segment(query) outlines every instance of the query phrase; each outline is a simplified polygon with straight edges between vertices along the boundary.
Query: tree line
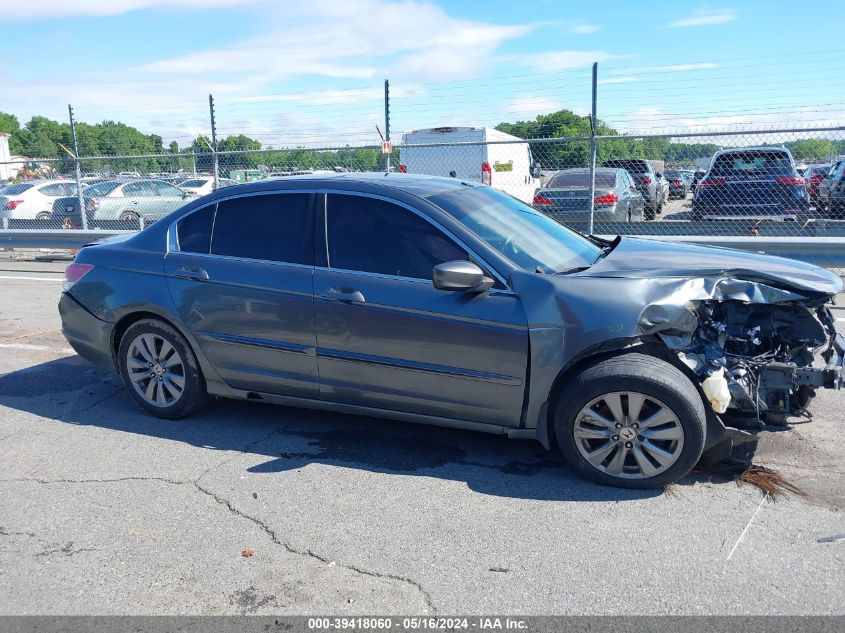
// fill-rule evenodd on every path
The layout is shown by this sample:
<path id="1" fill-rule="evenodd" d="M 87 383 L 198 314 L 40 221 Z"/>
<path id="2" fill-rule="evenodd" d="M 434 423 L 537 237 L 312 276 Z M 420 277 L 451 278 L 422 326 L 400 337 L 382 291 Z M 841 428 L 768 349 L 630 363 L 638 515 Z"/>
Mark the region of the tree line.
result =
<path id="1" fill-rule="evenodd" d="M 97 124 L 76 123 L 79 156 L 116 156 L 114 159 L 83 161 L 82 171 L 87 172 L 139 171 L 143 173 L 189 171 L 209 171 L 212 167 L 210 140 L 200 135 L 187 146 L 181 146 L 174 140 L 165 147 L 161 135 L 144 133 L 123 123 L 107 120 Z M 329 151 L 317 151 L 305 148 L 263 148 L 260 141 L 241 134 L 218 139 L 219 152 L 238 152 L 218 156 L 222 175 L 234 169 L 290 170 L 311 169 L 340 169 L 375 171 L 383 166 L 379 149 L 347 147 Z M 590 135 L 590 119 L 568 110 L 561 110 L 532 120 L 500 123 L 495 128 L 523 139 L 542 139 L 531 144 L 533 156 L 546 170 L 589 165 L 589 143 L 583 140 L 556 142 L 550 139 L 584 138 Z M 53 165 L 59 173 L 71 173 L 74 165 L 62 147 L 72 148 L 70 125 L 35 115 L 22 126 L 15 115 L 0 112 L 0 132 L 8 132 L 11 154 L 37 158 L 61 159 Z M 664 160 L 670 166 L 691 166 L 696 158 L 707 158 L 721 147 L 716 143 L 686 143 L 664 138 L 638 137 L 623 135 L 618 138 L 598 141 L 597 161 L 630 157 Z M 845 140 L 815 139 L 796 139 L 782 144 L 791 150 L 796 161 L 821 162 L 845 153 Z M 596 130 L 598 135 L 619 135 L 615 129 L 599 119 Z M 395 148 L 391 158 L 394 165 L 399 163 L 399 152 Z M 126 157 L 155 154 L 164 156 L 141 158 Z"/>

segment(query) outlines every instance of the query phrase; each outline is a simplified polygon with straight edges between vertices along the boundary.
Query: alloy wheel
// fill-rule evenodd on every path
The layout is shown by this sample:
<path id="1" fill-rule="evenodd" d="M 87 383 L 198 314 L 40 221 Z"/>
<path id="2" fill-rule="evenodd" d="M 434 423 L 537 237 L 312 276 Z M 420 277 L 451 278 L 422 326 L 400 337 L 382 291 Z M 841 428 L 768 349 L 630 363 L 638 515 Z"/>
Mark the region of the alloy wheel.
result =
<path id="1" fill-rule="evenodd" d="M 679 458 L 684 444 L 684 431 L 675 413 L 661 401 L 639 392 L 624 391 L 608 393 L 594 399 L 580 410 L 573 431 L 576 447 L 583 458 L 594 468 L 613 477 L 632 479 L 641 479 L 656 476 L 670 468 Z"/>
<path id="2" fill-rule="evenodd" d="M 161 336 L 151 333 L 146 333 L 138 336 L 132 341 L 129 347 L 126 360 L 126 369 L 129 379 L 137 393 L 149 404 L 162 408 L 174 405 L 183 395 L 186 383 L 185 368 L 183 360 L 175 347 Z"/>

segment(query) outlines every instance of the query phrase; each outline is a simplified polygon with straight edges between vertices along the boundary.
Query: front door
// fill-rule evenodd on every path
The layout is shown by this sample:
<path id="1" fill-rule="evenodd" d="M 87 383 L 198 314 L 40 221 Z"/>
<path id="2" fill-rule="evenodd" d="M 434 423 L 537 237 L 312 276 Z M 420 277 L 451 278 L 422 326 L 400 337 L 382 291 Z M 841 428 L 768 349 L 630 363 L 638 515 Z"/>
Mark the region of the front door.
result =
<path id="1" fill-rule="evenodd" d="M 470 258 L 468 252 L 428 220 L 404 206 L 368 196 L 330 194 L 326 197 L 325 212 L 328 266 L 315 269 L 315 303 L 321 398 L 335 402 L 508 426 L 519 425 L 525 389 L 528 340 L 526 319 L 518 297 L 504 287 L 479 294 L 436 290 L 431 283 L 432 267 L 441 262 Z"/>
<path id="2" fill-rule="evenodd" d="M 202 351 L 228 385 L 238 389 L 302 397 L 319 398 L 313 299 L 313 195 L 306 193 L 286 193 L 243 196 L 213 204 L 183 218 L 178 225 L 179 249 L 170 251 L 165 260 L 165 272 L 170 290 L 181 319 L 193 333 Z"/>

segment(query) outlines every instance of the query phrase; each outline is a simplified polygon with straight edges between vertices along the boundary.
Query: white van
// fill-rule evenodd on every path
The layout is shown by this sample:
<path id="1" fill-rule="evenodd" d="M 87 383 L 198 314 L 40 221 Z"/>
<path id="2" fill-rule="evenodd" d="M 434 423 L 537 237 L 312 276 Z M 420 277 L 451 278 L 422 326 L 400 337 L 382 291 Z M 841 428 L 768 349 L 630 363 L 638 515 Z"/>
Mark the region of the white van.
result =
<path id="1" fill-rule="evenodd" d="M 488 127 L 442 127 L 411 131 L 403 135 L 403 144 L 400 148 L 400 172 L 452 177 L 488 184 L 530 204 L 539 183 L 539 166 L 534 165 L 529 144 L 516 137 Z M 435 145 L 446 143 L 455 145 Z"/>

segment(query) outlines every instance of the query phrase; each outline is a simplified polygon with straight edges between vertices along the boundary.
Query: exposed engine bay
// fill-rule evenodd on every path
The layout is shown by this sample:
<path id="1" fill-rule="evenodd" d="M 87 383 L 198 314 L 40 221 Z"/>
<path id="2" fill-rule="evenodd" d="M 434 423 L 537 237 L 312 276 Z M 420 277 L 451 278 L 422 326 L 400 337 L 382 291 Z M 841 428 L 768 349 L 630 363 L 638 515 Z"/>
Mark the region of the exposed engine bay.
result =
<path id="1" fill-rule="evenodd" d="M 697 326 L 689 336 L 663 338 L 678 356 L 702 381 L 702 387 L 715 412 L 738 414 L 760 423 L 783 424 L 788 416 L 807 415 L 806 408 L 818 387 L 840 388 L 842 380 L 842 337 L 837 337 L 833 320 L 823 300 L 775 303 L 758 303 L 727 299 L 723 300 L 690 301 L 686 307 L 697 322 Z"/>

